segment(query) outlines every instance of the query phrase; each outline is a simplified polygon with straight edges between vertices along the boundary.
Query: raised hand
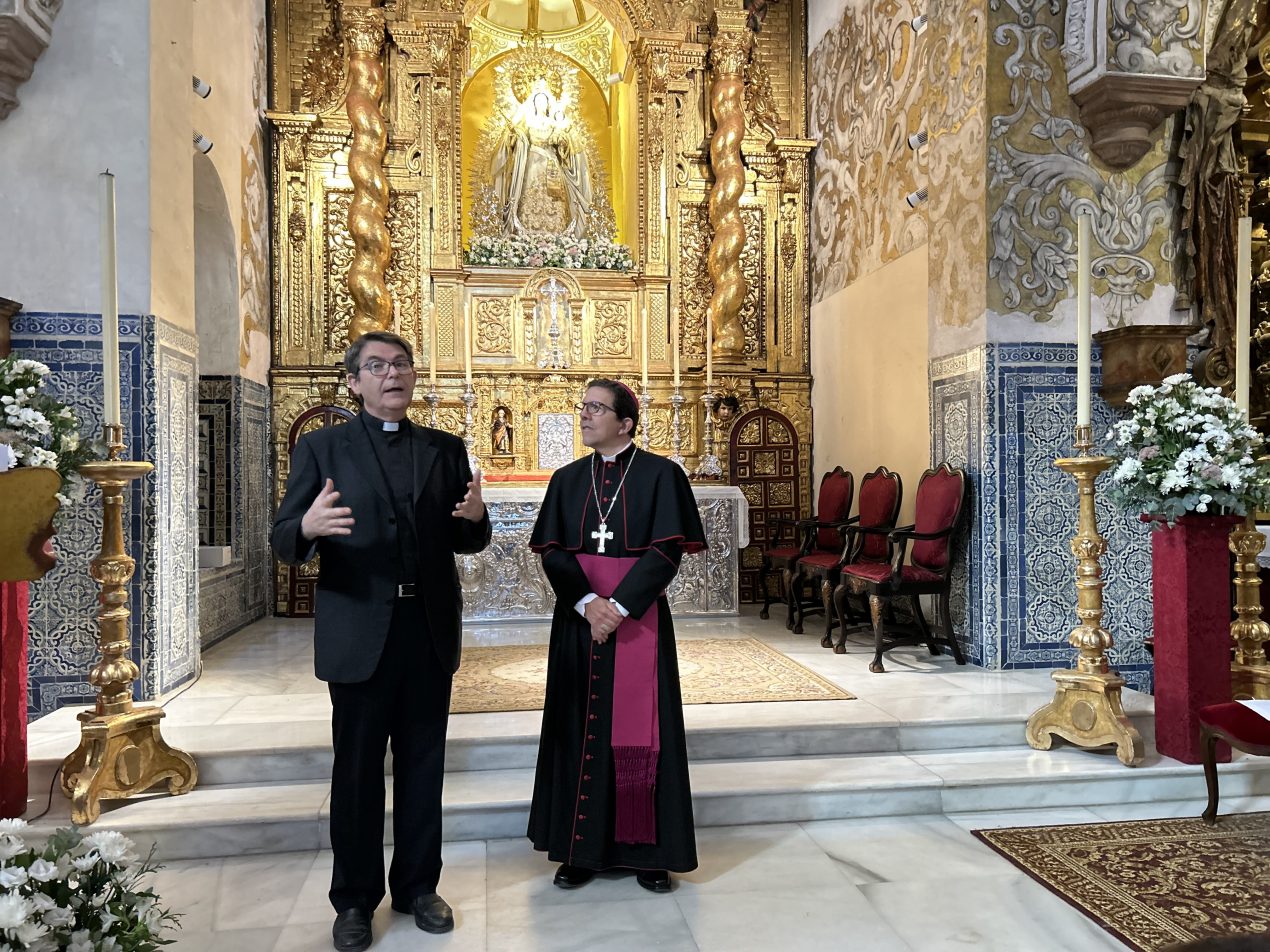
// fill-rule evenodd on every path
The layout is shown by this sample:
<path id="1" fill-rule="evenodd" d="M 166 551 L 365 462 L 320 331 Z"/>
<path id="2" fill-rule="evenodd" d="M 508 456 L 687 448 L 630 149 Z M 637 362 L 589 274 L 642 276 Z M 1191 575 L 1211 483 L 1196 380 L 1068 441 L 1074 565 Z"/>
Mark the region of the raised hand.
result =
<path id="1" fill-rule="evenodd" d="M 611 602 L 602 598 L 594 598 L 583 607 L 588 622 L 590 622 L 593 641 L 603 645 L 623 620 L 623 616 Z"/>
<path id="2" fill-rule="evenodd" d="M 485 516 L 485 505 L 483 501 L 481 487 L 482 474 L 479 468 L 474 471 L 472 480 L 467 484 L 467 492 L 462 500 L 456 504 L 453 514 L 454 517 L 465 518 L 474 522 L 480 522 Z"/>
<path id="3" fill-rule="evenodd" d="M 327 478 L 323 487 L 303 517 L 300 530 L 307 541 L 321 537 L 339 535 L 350 535 L 354 524 L 351 508 L 337 506 L 341 494 L 335 490 L 332 478 Z"/>

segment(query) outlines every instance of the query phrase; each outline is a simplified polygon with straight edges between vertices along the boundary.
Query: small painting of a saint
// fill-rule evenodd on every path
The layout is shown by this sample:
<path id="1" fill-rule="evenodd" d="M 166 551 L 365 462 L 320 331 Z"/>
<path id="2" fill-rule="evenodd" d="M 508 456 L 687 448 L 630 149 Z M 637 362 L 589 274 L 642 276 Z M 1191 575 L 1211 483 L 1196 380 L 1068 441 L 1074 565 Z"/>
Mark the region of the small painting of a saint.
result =
<path id="1" fill-rule="evenodd" d="M 491 427 L 491 443 L 493 455 L 512 455 L 514 451 L 514 428 L 510 421 L 510 413 L 506 407 L 498 406 L 494 412 Z"/>

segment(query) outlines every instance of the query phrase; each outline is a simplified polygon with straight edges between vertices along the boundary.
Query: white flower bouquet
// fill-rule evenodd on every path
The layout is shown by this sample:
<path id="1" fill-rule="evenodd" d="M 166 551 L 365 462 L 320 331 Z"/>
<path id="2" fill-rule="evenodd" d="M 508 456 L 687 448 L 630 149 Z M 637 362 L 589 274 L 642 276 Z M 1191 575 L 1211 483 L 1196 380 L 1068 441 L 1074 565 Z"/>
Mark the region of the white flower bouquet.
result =
<path id="1" fill-rule="evenodd" d="M 633 257 L 628 247 L 604 237 L 575 238 L 561 235 L 527 236 L 504 236 L 474 235 L 465 253 L 465 262 L 470 265 L 488 267 L 590 269 L 627 271 L 634 267 Z"/>
<path id="2" fill-rule="evenodd" d="M 1176 374 L 1164 379 L 1159 387 L 1141 386 L 1132 390 L 1126 399 L 1133 411 L 1128 419 L 1116 423 L 1107 434 L 1119 463 L 1112 475 L 1111 499 L 1126 508 L 1172 525 L 1180 516 L 1193 512 L 1244 515 L 1249 509 L 1264 508 L 1270 500 L 1270 467 L 1259 460 L 1263 440 L 1242 411 L 1217 388 L 1202 388 L 1187 374 Z"/>
<path id="3" fill-rule="evenodd" d="M 0 820 L 0 952 L 151 952 L 173 941 L 159 937 L 166 928 L 178 926 L 178 916 L 161 907 L 153 890 L 143 887 L 143 880 L 157 868 L 149 858 L 139 862 L 130 840 L 118 832 L 105 831 L 82 835 L 75 829 L 62 829 L 51 835 L 42 849 L 27 845 L 22 835 L 28 825 L 21 819 Z"/>
<path id="4" fill-rule="evenodd" d="M 56 470 L 63 479 L 63 487 L 57 498 L 64 508 L 82 493 L 83 484 L 77 470 L 81 464 L 102 455 L 98 447 L 81 439 L 78 422 L 72 410 L 45 391 L 50 368 L 40 362 L 11 355 L 0 360 L 0 470 L 18 466 L 43 467 Z"/>

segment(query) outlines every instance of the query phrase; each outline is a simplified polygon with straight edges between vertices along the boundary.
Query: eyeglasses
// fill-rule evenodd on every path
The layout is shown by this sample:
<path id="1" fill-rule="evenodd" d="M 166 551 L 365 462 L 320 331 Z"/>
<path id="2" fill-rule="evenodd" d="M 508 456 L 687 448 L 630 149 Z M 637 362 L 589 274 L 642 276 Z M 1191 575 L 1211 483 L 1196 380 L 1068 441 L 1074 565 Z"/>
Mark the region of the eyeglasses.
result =
<path id="1" fill-rule="evenodd" d="M 575 404 L 575 409 L 580 412 L 584 411 L 592 415 L 598 415 L 607 410 L 611 412 L 616 413 L 615 409 L 597 401 L 589 401 Z"/>
<path id="2" fill-rule="evenodd" d="M 390 368 L 396 369 L 400 375 L 405 375 L 414 371 L 412 363 L 403 357 L 390 362 L 374 358 L 369 360 L 359 368 L 368 371 L 372 376 L 383 377 L 387 375 Z"/>

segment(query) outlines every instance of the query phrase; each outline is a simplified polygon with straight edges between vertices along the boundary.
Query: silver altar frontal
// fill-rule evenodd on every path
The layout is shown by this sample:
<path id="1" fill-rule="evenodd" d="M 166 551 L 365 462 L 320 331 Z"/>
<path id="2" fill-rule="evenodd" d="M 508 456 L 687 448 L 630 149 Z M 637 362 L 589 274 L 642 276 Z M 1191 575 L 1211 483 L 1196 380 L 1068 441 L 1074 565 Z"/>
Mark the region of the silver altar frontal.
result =
<path id="1" fill-rule="evenodd" d="M 527 621 L 550 619 L 556 600 L 541 566 L 540 558 L 527 545 L 545 493 L 545 486 L 487 487 L 482 490 L 492 523 L 492 542 L 483 552 L 457 558 L 464 603 L 464 620 L 471 622 Z M 748 545 L 748 505 L 741 491 L 733 486 L 697 486 L 693 488 L 709 547 L 704 553 L 684 556 L 679 573 L 667 592 L 673 612 L 678 616 L 736 615 L 739 611 L 739 551 Z"/>

